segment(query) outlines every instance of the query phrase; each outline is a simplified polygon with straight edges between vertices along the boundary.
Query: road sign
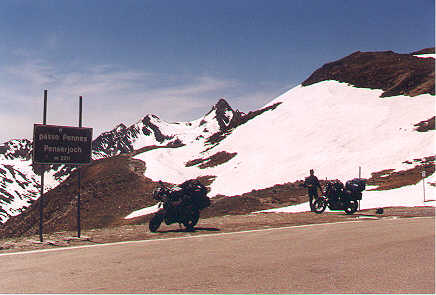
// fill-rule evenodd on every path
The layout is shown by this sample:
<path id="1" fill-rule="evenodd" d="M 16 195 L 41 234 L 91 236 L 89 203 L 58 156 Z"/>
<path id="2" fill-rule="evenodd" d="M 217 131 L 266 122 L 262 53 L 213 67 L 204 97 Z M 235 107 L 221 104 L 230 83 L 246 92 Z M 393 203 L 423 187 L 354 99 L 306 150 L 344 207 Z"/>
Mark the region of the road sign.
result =
<path id="1" fill-rule="evenodd" d="M 33 163 L 40 164 L 75 164 L 73 165 L 89 164 L 91 161 L 92 135 L 92 128 L 84 128 L 65 126 L 46 125 L 40 124 L 34 124 L 33 145 Z"/>

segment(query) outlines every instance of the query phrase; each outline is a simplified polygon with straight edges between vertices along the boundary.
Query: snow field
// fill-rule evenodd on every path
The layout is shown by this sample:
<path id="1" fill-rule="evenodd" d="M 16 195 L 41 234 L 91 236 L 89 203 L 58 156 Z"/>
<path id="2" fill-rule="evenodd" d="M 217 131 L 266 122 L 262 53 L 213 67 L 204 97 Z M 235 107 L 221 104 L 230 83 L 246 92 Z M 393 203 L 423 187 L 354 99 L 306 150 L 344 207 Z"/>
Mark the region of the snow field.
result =
<path id="1" fill-rule="evenodd" d="M 308 171 L 313 168 L 318 178 L 336 178 L 344 181 L 358 176 L 358 168 L 362 167 L 362 178 L 369 178 L 371 173 L 387 169 L 408 169 L 412 168 L 402 162 L 434 155 L 434 131 L 426 132 L 416 132 L 414 124 L 434 116 L 435 97 L 430 95 L 422 95 L 415 97 L 400 96 L 385 98 L 378 97 L 383 91 L 358 88 L 334 81 L 325 81 L 307 87 L 297 86 L 266 105 L 282 102 L 275 110 L 268 111 L 237 128 L 218 145 L 206 153 L 202 142 L 175 149 L 152 150 L 135 157 L 146 162 L 147 168 L 144 175 L 156 181 L 162 180 L 174 183 L 180 183 L 187 179 L 208 175 L 218 176 L 211 186 L 210 197 L 221 194 L 230 196 L 302 179 L 308 175 Z M 184 167 L 187 161 L 198 158 L 205 158 L 220 151 L 236 152 L 237 156 L 222 165 L 204 169 L 196 167 Z"/>

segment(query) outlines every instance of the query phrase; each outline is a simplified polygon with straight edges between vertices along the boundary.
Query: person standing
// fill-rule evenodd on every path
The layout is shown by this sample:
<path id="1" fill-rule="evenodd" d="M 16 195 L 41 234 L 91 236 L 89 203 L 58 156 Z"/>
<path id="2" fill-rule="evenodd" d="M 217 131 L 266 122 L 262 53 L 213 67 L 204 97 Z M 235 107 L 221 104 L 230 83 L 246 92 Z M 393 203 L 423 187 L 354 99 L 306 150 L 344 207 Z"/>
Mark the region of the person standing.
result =
<path id="1" fill-rule="evenodd" d="M 310 176 L 306 177 L 304 184 L 304 186 L 308 188 L 309 202 L 311 211 L 314 211 L 313 202 L 318 198 L 318 194 L 317 189 L 318 187 L 322 193 L 322 189 L 321 187 L 318 178 L 314 175 L 314 171 L 312 168 L 310 171 Z"/>

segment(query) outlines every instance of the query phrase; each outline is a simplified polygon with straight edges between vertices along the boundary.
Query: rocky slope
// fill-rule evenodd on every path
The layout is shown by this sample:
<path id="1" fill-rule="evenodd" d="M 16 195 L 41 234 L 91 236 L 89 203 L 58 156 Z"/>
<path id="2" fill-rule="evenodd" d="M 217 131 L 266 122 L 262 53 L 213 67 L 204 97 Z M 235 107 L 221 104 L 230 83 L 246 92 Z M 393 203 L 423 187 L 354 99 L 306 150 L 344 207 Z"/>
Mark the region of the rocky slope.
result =
<path id="1" fill-rule="evenodd" d="M 348 83 L 357 87 L 383 90 L 382 97 L 388 97 L 398 95 L 404 95 L 415 96 L 427 93 L 435 95 L 435 60 L 432 58 L 420 58 L 414 55 L 421 54 L 434 53 L 434 47 L 409 54 L 399 54 L 391 51 L 379 52 L 362 52 L 358 51 L 337 61 L 326 64 L 316 71 L 306 80 L 301 85 L 306 86 L 323 81 L 332 80 Z"/>

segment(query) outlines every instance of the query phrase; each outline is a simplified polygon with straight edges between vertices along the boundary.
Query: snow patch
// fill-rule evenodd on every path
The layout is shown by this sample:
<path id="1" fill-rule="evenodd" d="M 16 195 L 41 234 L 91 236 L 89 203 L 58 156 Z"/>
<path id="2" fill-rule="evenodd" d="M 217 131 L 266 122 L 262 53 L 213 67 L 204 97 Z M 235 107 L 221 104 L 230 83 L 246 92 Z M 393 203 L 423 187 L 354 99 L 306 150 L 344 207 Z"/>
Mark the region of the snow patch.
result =
<path id="1" fill-rule="evenodd" d="M 413 55 L 416 57 L 423 58 L 431 58 L 435 59 L 436 58 L 436 54 L 421 54 L 417 55 Z"/>

